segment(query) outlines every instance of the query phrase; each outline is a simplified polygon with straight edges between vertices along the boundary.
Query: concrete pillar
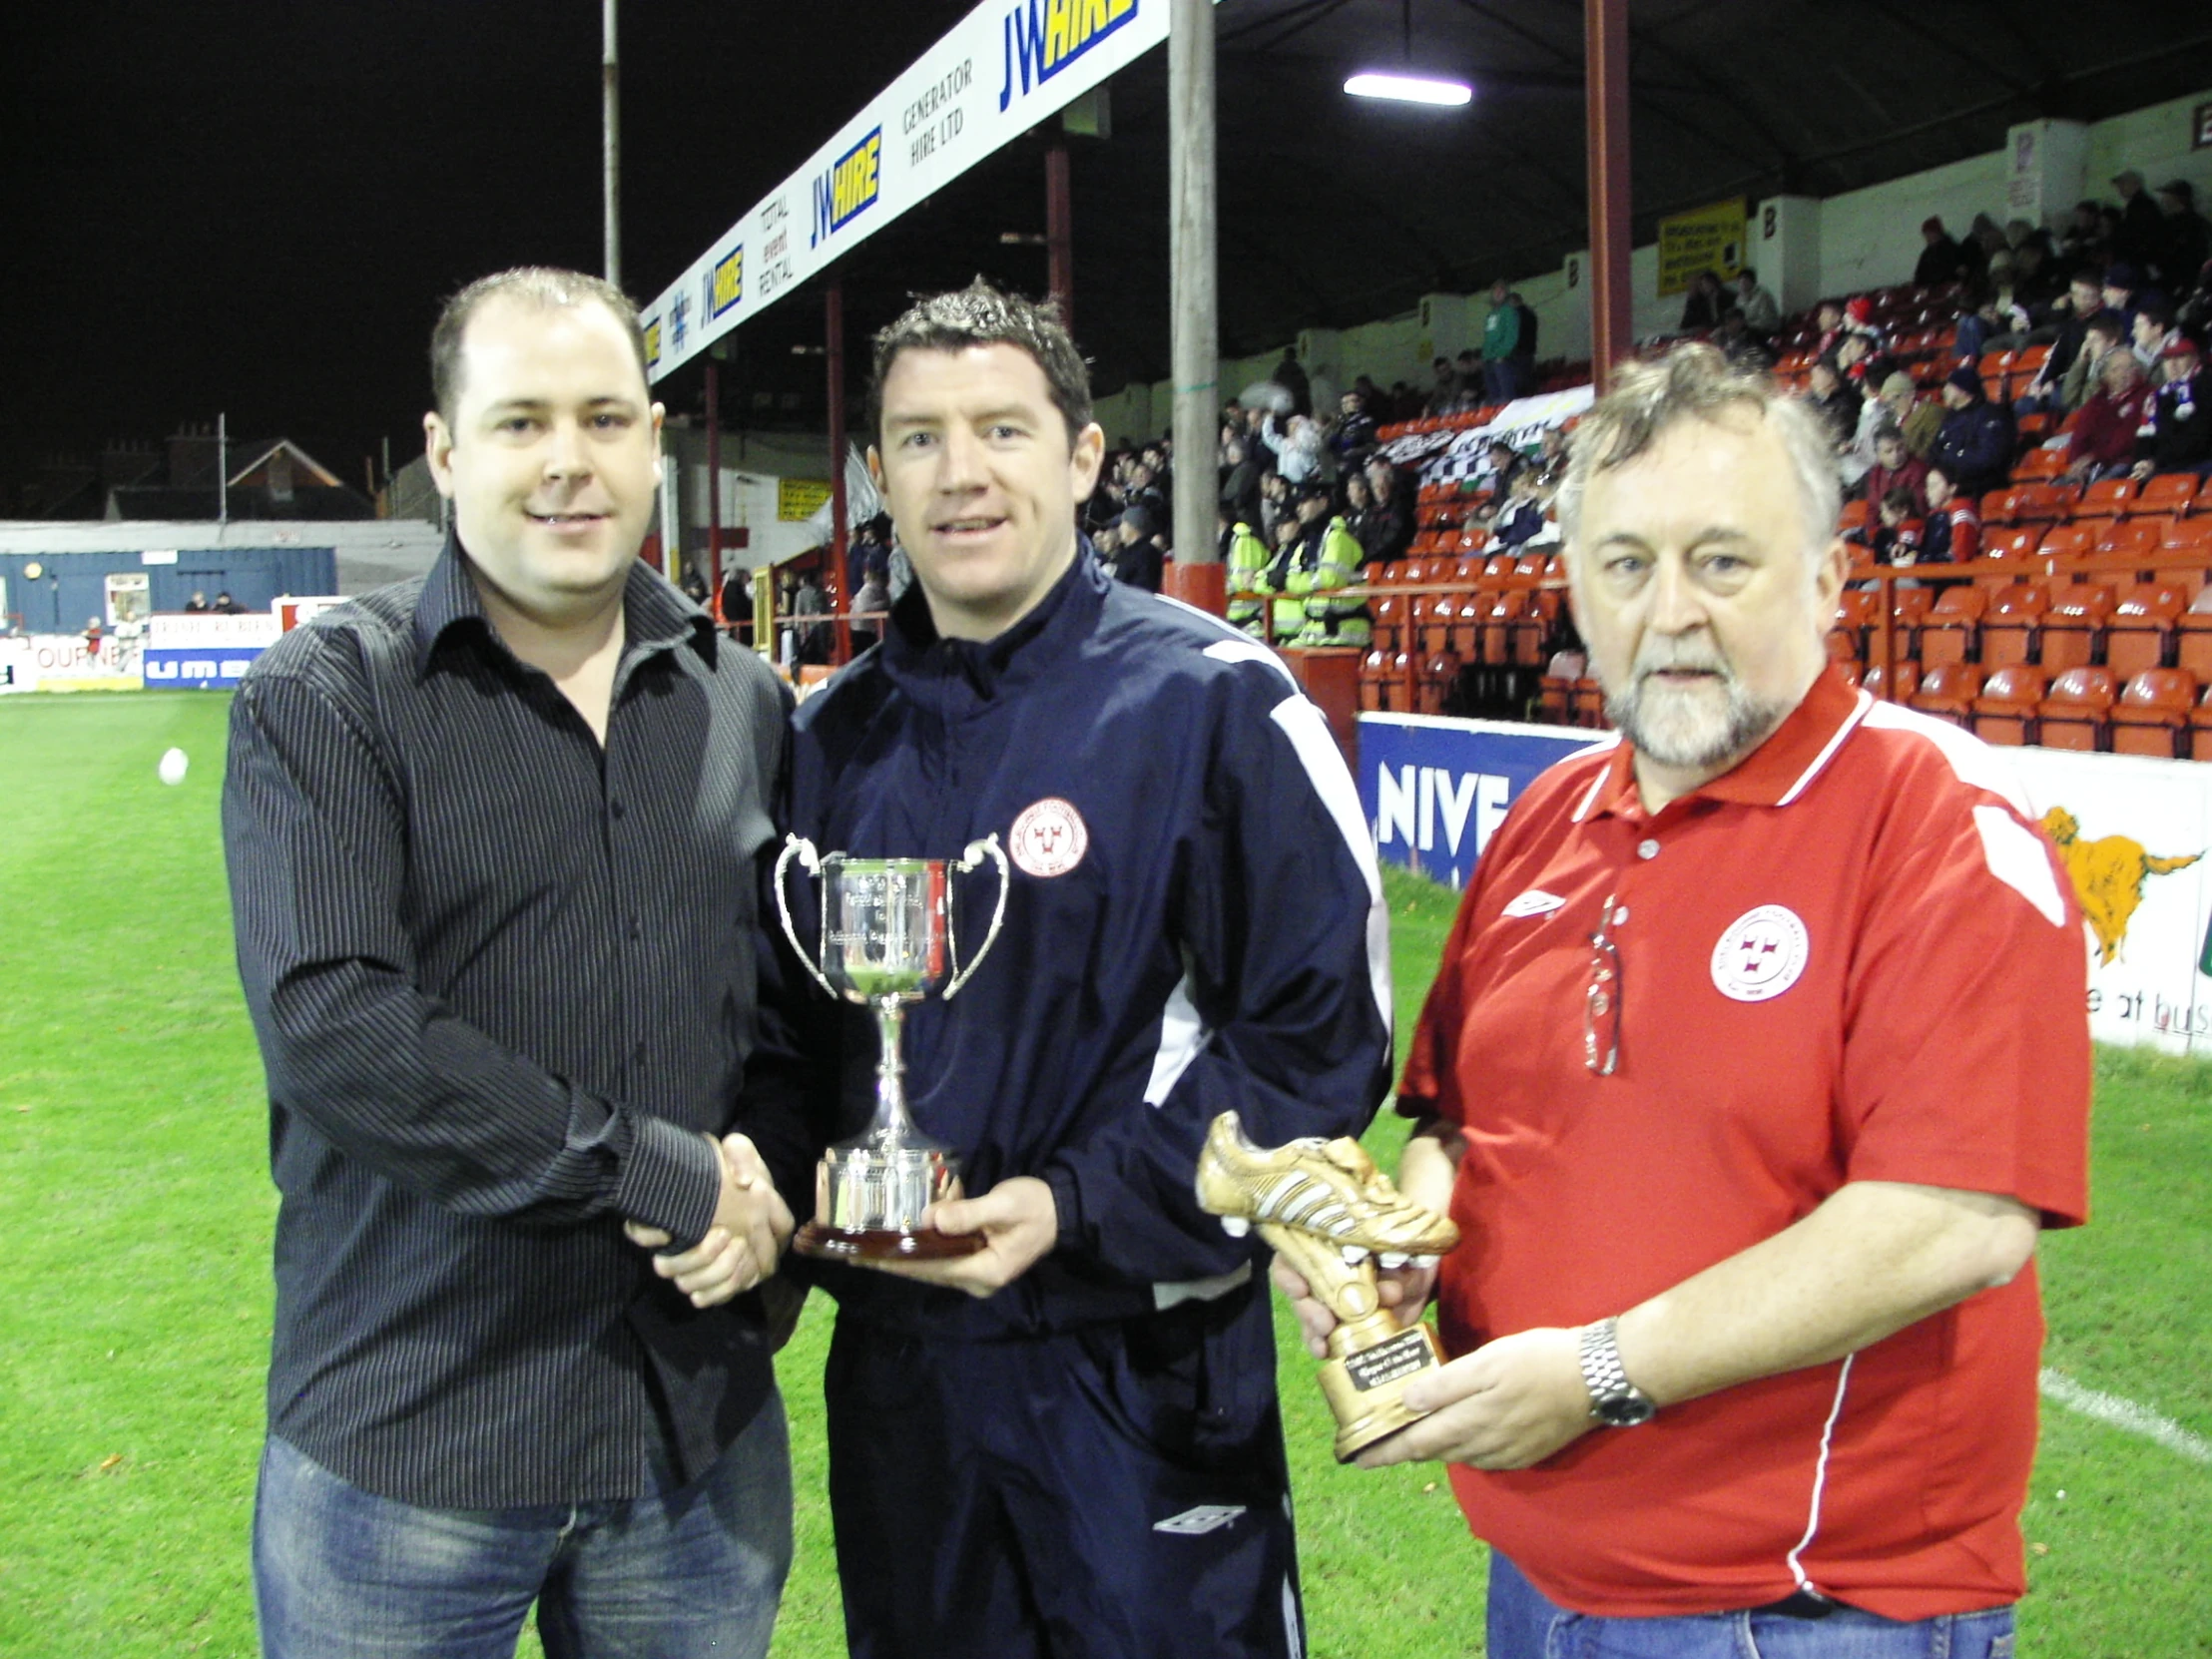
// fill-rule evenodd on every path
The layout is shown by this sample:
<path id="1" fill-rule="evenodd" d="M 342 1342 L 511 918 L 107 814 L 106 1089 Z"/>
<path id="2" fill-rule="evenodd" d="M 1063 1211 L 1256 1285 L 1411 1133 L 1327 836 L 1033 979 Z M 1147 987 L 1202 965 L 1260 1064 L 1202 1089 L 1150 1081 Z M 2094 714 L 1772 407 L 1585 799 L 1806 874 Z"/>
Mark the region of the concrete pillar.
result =
<path id="1" fill-rule="evenodd" d="M 1470 320 L 1470 307 L 1467 295 L 1431 292 L 1420 297 L 1417 308 L 1418 341 L 1417 346 L 1424 371 L 1436 356 L 1455 358 L 1459 350 L 1480 344 L 1480 326 Z"/>
<path id="2" fill-rule="evenodd" d="M 1748 261 L 1758 273 L 1759 281 L 1773 292 L 1785 314 L 1806 308 L 1821 297 L 1822 244 L 1821 202 L 1816 197 L 1782 196 L 1756 204 L 1748 238 Z"/>
<path id="3" fill-rule="evenodd" d="M 2084 123 L 2061 120 L 2037 120 L 2008 128 L 2005 153 L 2006 193 L 2004 219 L 2024 219 L 2036 226 L 2056 228 L 2085 195 L 2089 131 Z"/>

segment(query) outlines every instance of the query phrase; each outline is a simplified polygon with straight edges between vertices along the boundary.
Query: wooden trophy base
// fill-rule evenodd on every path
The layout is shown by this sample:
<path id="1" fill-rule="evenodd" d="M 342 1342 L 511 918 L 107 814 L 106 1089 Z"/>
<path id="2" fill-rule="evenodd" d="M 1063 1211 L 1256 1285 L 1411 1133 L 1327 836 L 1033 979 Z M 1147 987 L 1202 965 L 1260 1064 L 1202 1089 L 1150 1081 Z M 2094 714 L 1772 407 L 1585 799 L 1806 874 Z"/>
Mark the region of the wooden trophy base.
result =
<path id="1" fill-rule="evenodd" d="M 832 1228 L 811 1219 L 798 1232 L 793 1246 L 802 1254 L 819 1259 L 864 1265 L 893 1262 L 953 1259 L 970 1255 L 986 1248 L 983 1234 L 950 1235 L 926 1228 L 912 1232 L 878 1229 L 852 1231 Z"/>

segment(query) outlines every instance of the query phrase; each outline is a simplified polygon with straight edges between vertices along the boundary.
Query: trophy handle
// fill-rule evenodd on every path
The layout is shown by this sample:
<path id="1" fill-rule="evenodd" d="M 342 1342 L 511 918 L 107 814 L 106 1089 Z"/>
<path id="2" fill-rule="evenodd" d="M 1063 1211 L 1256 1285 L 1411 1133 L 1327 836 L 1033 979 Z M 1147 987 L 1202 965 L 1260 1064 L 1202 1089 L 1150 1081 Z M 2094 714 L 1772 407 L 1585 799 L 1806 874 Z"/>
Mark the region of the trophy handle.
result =
<path id="1" fill-rule="evenodd" d="M 794 833 L 789 835 L 775 867 L 772 879 L 783 929 L 795 952 L 817 983 L 834 999 L 837 993 L 799 938 L 787 899 L 786 878 L 788 866 L 796 857 L 810 874 L 819 875 L 821 867 L 820 852 L 811 840 Z"/>
<path id="2" fill-rule="evenodd" d="M 986 856 L 997 865 L 998 892 L 993 915 L 983 943 L 973 959 L 963 968 L 959 966 L 951 902 L 946 905 L 946 925 L 947 943 L 956 972 L 941 994 L 947 1001 L 957 993 L 984 961 L 1000 932 L 1010 887 L 1010 872 L 1007 859 L 999 844 L 997 835 L 993 832 L 984 838 L 969 843 L 954 867 L 963 873 L 970 873 L 979 868 Z"/>

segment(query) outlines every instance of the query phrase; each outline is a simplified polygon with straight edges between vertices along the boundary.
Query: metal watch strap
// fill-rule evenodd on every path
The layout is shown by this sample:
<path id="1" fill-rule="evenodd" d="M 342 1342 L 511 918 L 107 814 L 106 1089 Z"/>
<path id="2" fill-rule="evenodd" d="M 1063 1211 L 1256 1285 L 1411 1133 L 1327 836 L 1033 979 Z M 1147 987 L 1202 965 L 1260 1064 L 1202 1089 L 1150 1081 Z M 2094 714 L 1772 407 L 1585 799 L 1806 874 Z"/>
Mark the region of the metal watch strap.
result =
<path id="1" fill-rule="evenodd" d="M 1627 1380 L 1617 1344 L 1617 1317 L 1610 1317 L 1583 1328 L 1579 1340 L 1580 1371 L 1591 1400 L 1591 1415 L 1610 1426 L 1632 1426 L 1648 1420 L 1655 1410 L 1654 1402 Z"/>

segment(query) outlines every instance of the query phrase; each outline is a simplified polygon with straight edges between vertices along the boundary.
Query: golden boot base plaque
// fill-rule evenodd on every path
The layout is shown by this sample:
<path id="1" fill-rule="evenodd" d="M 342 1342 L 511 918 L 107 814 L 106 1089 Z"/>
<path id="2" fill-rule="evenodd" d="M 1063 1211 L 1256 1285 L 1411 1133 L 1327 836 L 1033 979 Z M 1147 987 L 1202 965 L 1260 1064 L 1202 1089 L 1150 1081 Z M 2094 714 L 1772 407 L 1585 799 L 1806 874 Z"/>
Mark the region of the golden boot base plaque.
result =
<path id="1" fill-rule="evenodd" d="M 1319 1381 L 1339 1425 L 1333 1451 L 1341 1463 L 1425 1414 L 1405 1406 L 1402 1391 L 1411 1381 L 1443 1364 L 1440 1352 L 1426 1324 L 1403 1325 L 1381 1303 L 1377 1267 L 1429 1266 L 1458 1242 L 1454 1224 L 1404 1199 L 1354 1140 L 1304 1140 L 1265 1150 L 1247 1140 L 1234 1113 L 1224 1113 L 1214 1122 L 1200 1158 L 1196 1182 L 1199 1203 L 1235 1236 L 1254 1228 L 1336 1317 Z"/>

